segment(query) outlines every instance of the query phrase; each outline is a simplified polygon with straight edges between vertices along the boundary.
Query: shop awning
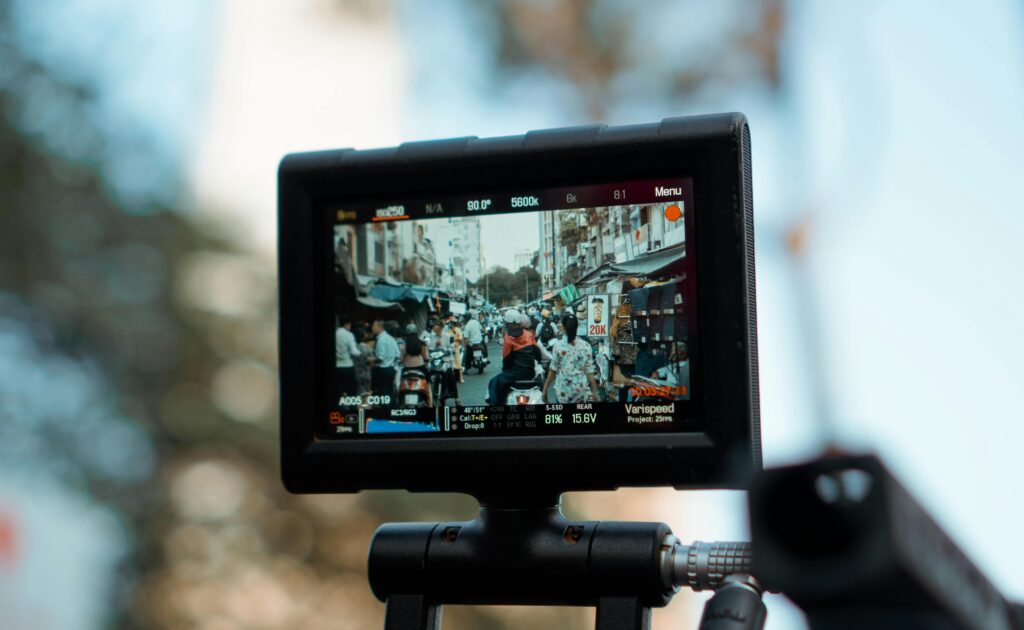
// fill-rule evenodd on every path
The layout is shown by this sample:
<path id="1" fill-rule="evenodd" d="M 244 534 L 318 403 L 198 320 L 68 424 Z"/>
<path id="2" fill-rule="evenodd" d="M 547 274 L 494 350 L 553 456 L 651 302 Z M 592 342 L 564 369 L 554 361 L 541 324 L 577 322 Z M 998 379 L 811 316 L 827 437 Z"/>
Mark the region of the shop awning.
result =
<path id="1" fill-rule="evenodd" d="M 369 290 L 369 296 L 389 302 L 412 301 L 421 303 L 427 300 L 437 292 L 436 289 L 407 285 L 398 286 L 388 285 L 376 285 Z"/>
<path id="2" fill-rule="evenodd" d="M 678 264 L 685 256 L 685 243 L 680 243 L 633 259 L 628 261 L 610 264 L 609 269 L 615 275 L 622 275 L 655 277 L 677 273 L 681 270 Z"/>
<path id="3" fill-rule="evenodd" d="M 357 296 L 357 302 L 369 308 L 384 310 L 395 310 L 404 311 L 402 305 L 396 302 L 386 301 L 372 297 L 362 296 Z"/>
<path id="4" fill-rule="evenodd" d="M 576 286 L 571 284 L 560 289 L 559 296 L 565 304 L 571 303 L 579 298 L 580 294 Z"/>
<path id="5" fill-rule="evenodd" d="M 583 276 L 576 282 L 576 286 L 592 286 L 603 282 L 620 274 L 618 274 L 611 270 L 612 263 L 605 262 Z"/>

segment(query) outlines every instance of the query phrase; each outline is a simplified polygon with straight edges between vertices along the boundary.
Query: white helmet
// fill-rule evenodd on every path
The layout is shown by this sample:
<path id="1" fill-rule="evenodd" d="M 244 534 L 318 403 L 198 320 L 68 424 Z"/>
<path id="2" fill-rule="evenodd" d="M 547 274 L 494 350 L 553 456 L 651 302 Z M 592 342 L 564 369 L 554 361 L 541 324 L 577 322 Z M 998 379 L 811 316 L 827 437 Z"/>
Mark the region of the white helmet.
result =
<path id="1" fill-rule="evenodd" d="M 521 323 L 522 316 L 518 310 L 514 309 L 508 309 L 504 315 L 504 319 L 507 324 Z"/>

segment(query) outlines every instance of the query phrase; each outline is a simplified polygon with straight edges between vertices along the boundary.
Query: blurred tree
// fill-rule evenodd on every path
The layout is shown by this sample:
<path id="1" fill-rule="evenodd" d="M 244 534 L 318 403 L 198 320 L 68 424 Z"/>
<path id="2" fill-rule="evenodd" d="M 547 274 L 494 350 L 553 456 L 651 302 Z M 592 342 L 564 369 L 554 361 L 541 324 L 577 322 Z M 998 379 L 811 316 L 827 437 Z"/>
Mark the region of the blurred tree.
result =
<path id="1" fill-rule="evenodd" d="M 366 20 L 393 19 L 396 5 L 413 17 L 406 40 L 422 60 L 432 60 L 434 56 L 421 54 L 428 48 L 426 40 L 434 35 L 415 12 L 422 10 L 448 18 L 454 15 L 469 16 L 465 21 L 466 35 L 479 49 L 479 61 L 487 67 L 484 73 L 496 101 L 508 90 L 523 89 L 527 82 L 542 84 L 541 77 L 561 96 L 564 109 L 579 109 L 588 120 L 607 121 L 609 112 L 622 104 L 640 99 L 649 102 L 682 104 L 698 102 L 703 96 L 760 86 L 775 90 L 781 83 L 781 45 L 786 15 L 786 0 L 722 0 L 711 4 L 697 0 L 651 0 L 640 3 L 630 0 L 450 0 L 446 3 L 357 0 L 332 0 L 347 15 Z M 422 83 L 446 85 L 440 75 L 449 71 L 446 66 L 423 67 L 417 76 Z"/>
<path id="2" fill-rule="evenodd" d="M 7 0 L 0 0 L 0 320 L 31 349 L 0 355 L 0 364 L 11 379 L 0 392 L 17 392 L 31 378 L 53 387 L 50 397 L 65 403 L 36 410 L 11 397 L 0 404 L 0 466 L 26 467 L 55 477 L 121 515 L 133 547 L 122 568 L 119 600 L 110 603 L 114 625 L 162 628 L 231 627 L 379 627 L 383 611 L 365 584 L 365 553 L 375 525 L 382 521 L 466 518 L 472 515 L 472 502 L 461 496 L 413 500 L 403 493 L 377 493 L 348 497 L 296 497 L 286 494 L 278 480 L 274 271 L 271 262 L 247 250 L 229 235 L 170 207 L 155 206 L 143 215 L 123 204 L 103 175 L 103 156 L 119 151 L 94 122 L 95 90 L 53 74 L 30 53 Z M 688 98 L 709 87 L 764 79 L 770 86 L 778 82 L 778 43 L 783 14 L 781 0 L 737 5 L 719 43 L 656 65 L 647 63 L 643 17 L 654 6 L 599 0 L 558 2 L 509 1 L 467 4 L 467 11 L 483 13 L 495 26 L 495 83 L 522 72 L 545 72 L 577 90 L 587 116 L 598 120 L 618 100 L 636 97 L 637 85 Z M 510 618 L 519 626 L 561 627 L 593 618 L 590 611 L 551 610 L 503 612 L 453 607 L 447 614 L 450 627 L 499 628 Z M 492 302 L 509 301 L 540 284 L 535 270 L 525 267 L 514 273 L 498 268 L 489 275 Z M 59 374 L 67 362 L 74 362 L 93 383 L 84 397 L 85 386 Z M 348 0 L 347 4 L 378 17 L 381 3 Z"/>
<path id="3" fill-rule="evenodd" d="M 525 301 L 528 288 L 531 301 L 536 298 L 541 286 L 539 273 L 533 268 L 524 266 L 513 273 L 504 267 L 499 265 L 494 267 L 475 284 L 470 285 L 479 291 L 484 291 L 486 287 L 492 303 L 501 306 L 513 305 Z"/>
<path id="4" fill-rule="evenodd" d="M 102 175 L 102 156 L 113 150 L 91 119 L 95 93 L 54 75 L 25 48 L 8 1 L 0 4 L 0 325 L 23 338 L 25 350 L 0 356 L 1 372 L 15 376 L 0 391 L 15 392 L 42 381 L 54 403 L 36 410 L 20 398 L 6 398 L 0 406 L 0 467 L 15 466 L 24 473 L 52 476 L 120 514 L 132 547 L 121 568 L 118 600 L 104 604 L 113 625 L 190 629 L 218 623 L 242 627 L 373 627 L 381 624 L 383 609 L 371 596 L 365 578 L 365 553 L 375 525 L 384 520 L 411 520 L 472 514 L 465 497 L 441 497 L 431 502 L 432 513 L 398 493 L 334 498 L 295 497 L 283 491 L 278 472 L 275 362 L 276 308 L 272 265 L 213 228 L 165 206 L 141 214 L 120 204 Z M 62 375 L 71 360 L 96 382 L 88 387 Z M 485 628 L 473 610 L 453 613 Z"/>
<path id="5" fill-rule="evenodd" d="M 667 4 L 681 5 L 662 1 L 639 4 L 625 0 L 567 0 L 560 2 L 537 2 L 530 0 L 510 0 L 503 2 L 481 3 L 485 10 L 495 11 L 499 29 L 497 69 L 510 73 L 541 69 L 575 87 L 588 117 L 594 120 L 605 120 L 608 105 L 621 95 L 615 94 L 616 80 L 642 69 L 648 84 L 661 85 L 673 98 L 692 98 L 711 87 L 736 86 L 754 80 L 767 80 L 772 87 L 779 82 L 778 46 L 783 20 L 783 1 L 779 0 L 733 3 L 734 15 L 717 35 L 714 46 L 666 61 L 651 63 L 642 52 L 645 47 L 655 52 L 661 47 L 645 45 L 650 25 L 643 17 L 664 13 Z M 693 3 L 684 3 L 679 15 L 678 38 L 693 37 L 693 21 L 701 22 L 702 10 Z"/>

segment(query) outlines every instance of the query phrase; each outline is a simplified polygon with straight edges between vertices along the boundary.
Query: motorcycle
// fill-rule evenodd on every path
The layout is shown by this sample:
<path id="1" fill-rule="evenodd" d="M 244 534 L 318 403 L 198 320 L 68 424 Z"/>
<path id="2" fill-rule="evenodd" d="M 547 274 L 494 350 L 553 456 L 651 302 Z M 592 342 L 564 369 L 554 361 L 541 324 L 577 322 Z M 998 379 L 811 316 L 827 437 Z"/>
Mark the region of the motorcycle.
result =
<path id="1" fill-rule="evenodd" d="M 514 382 L 509 388 L 508 394 L 506 398 L 506 405 L 514 406 L 525 405 L 540 405 L 544 403 L 541 385 L 537 379 L 530 379 L 532 380 L 518 381 Z"/>
<path id="2" fill-rule="evenodd" d="M 446 400 L 453 397 L 449 384 L 452 378 L 453 364 L 452 353 L 449 349 L 437 348 L 428 351 L 428 368 L 429 380 L 434 406 L 438 408 L 444 406 Z"/>
<path id="3" fill-rule="evenodd" d="M 534 378 L 526 380 L 522 380 L 513 382 L 506 397 L 506 405 L 516 406 L 523 405 L 541 405 L 545 402 L 543 397 L 542 386 L 546 371 L 542 363 L 535 363 L 535 368 L 536 372 Z"/>
<path id="4" fill-rule="evenodd" d="M 478 371 L 478 374 L 482 374 L 484 370 L 490 363 L 490 359 L 484 354 L 485 350 L 484 343 L 470 345 L 469 351 L 469 359 L 466 366 L 467 371 L 475 367 Z"/>
<path id="5" fill-rule="evenodd" d="M 417 407 L 425 407 L 431 405 L 431 389 L 429 377 L 425 370 L 418 368 L 404 368 L 401 374 L 398 396 L 399 403 L 404 406 Z"/>

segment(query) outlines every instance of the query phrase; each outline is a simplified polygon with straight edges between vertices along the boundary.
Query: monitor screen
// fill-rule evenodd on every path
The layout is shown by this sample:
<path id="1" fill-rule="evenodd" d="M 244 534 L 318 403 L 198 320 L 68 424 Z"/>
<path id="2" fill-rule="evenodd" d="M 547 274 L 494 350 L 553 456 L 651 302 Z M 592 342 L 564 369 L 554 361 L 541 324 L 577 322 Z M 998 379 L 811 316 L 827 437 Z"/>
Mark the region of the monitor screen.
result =
<path id="1" fill-rule="evenodd" d="M 326 385 L 325 413 L 317 435 L 322 439 L 568 435 L 699 431 L 700 363 L 695 289 L 693 179 L 686 177 L 523 190 L 325 204 L 324 223 L 333 254 L 323 265 L 333 299 L 322 319 L 323 362 L 332 378 Z"/>

